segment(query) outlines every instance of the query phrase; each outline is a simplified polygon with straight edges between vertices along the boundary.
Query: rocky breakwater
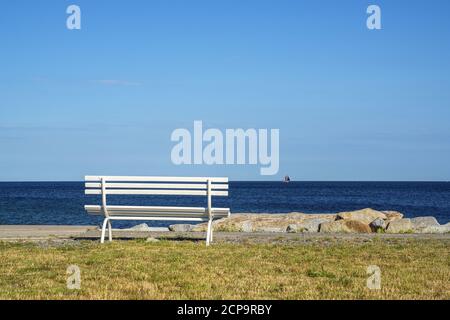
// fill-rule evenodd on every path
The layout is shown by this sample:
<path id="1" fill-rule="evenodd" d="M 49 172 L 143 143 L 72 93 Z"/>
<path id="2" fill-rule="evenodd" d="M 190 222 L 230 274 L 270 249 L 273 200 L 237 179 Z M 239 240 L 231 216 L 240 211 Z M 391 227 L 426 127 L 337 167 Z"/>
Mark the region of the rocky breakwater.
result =
<path id="1" fill-rule="evenodd" d="M 213 223 L 215 231 L 230 232 L 286 232 L 293 233 L 310 232 L 333 233 L 450 233 L 450 223 L 441 226 L 434 217 L 420 217 L 409 219 L 404 218 L 402 213 L 394 211 L 379 211 L 368 208 L 360 210 L 348 212 L 343 212 L 335 214 L 308 214 L 295 212 L 287 214 L 233 214 L 228 218 L 218 220 Z M 206 223 L 195 225 L 173 225 L 168 228 L 173 231 L 206 231 L 207 225 Z"/>

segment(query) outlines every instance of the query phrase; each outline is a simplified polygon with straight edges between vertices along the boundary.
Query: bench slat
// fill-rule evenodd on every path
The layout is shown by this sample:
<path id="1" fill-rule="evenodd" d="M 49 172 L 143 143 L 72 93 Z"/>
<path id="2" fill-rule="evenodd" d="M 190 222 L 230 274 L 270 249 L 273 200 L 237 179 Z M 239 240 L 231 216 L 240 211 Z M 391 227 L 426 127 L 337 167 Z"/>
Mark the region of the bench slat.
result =
<path id="1" fill-rule="evenodd" d="M 123 216 L 114 216 L 109 218 L 111 220 L 139 220 L 146 221 L 150 220 L 155 221 L 185 221 L 200 222 L 204 222 L 208 221 L 208 217 L 167 217 L 143 216 L 138 217 L 136 216 L 131 217 Z"/>
<path id="2" fill-rule="evenodd" d="M 151 183 L 108 183 L 108 182 L 104 184 L 106 188 L 118 188 L 125 189 L 129 188 L 134 189 L 207 189 L 207 184 L 202 183 L 198 184 L 177 184 L 173 183 L 169 184 Z M 214 183 L 210 185 L 212 189 L 228 190 L 228 184 L 216 184 Z M 101 188 L 101 183 L 93 183 L 89 182 L 84 184 L 86 188 Z"/>
<path id="3" fill-rule="evenodd" d="M 187 207 L 183 208 L 177 207 L 141 207 L 133 206 L 135 207 L 119 206 L 107 206 L 108 214 L 111 216 L 131 216 L 136 215 L 143 216 L 151 216 L 184 217 L 208 217 L 207 209 L 206 211 L 205 208 L 195 207 Z M 98 215 L 103 215 L 102 207 L 97 205 L 88 205 L 84 208 L 89 214 Z M 229 208 L 212 208 L 212 213 L 217 217 L 224 217 L 228 216 L 229 212 Z"/>
<path id="4" fill-rule="evenodd" d="M 107 189 L 105 194 L 112 195 L 181 195 L 202 196 L 206 196 L 208 191 L 204 190 L 149 190 L 127 189 Z M 98 195 L 102 194 L 102 189 L 86 189 L 85 192 L 86 195 Z M 228 196 L 228 191 L 214 191 L 214 190 L 210 192 L 212 196 Z"/>
<path id="5" fill-rule="evenodd" d="M 141 210 L 152 211 L 157 211 L 164 212 L 162 211 L 171 212 L 193 212 L 204 213 L 208 210 L 203 207 L 180 207 L 158 206 L 121 206 L 107 205 L 107 209 L 119 210 L 130 211 L 137 211 Z M 102 205 L 85 205 L 85 210 L 102 210 Z M 212 210 L 221 211 L 229 211 L 229 208 L 212 208 Z"/>
<path id="6" fill-rule="evenodd" d="M 207 218 L 210 216 L 207 214 L 194 214 L 190 213 L 188 214 L 178 213 L 156 212 L 119 212 L 111 211 L 108 216 L 136 217 L 134 216 L 161 217 L 175 217 L 184 218 L 182 217 L 189 218 Z M 215 218 L 223 218 L 229 215 L 226 213 L 219 212 L 213 214 Z M 103 215 L 102 211 L 88 211 L 88 214 L 93 215 Z"/>
<path id="7" fill-rule="evenodd" d="M 200 182 L 206 183 L 209 179 L 211 182 L 222 183 L 228 183 L 228 178 L 224 177 L 166 177 L 144 176 L 91 176 L 87 175 L 89 176 L 85 176 L 85 181 L 100 182 L 102 178 L 107 181 L 118 182 L 122 181 L 127 182 L 135 182 L 139 181 L 144 182 Z"/>

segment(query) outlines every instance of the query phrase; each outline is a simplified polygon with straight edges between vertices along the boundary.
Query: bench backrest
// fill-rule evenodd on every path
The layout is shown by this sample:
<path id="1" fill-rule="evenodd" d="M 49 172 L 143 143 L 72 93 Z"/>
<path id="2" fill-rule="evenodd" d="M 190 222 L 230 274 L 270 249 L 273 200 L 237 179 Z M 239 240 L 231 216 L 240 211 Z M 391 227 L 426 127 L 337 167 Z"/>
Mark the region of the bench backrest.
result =
<path id="1" fill-rule="evenodd" d="M 90 195 L 176 195 L 201 196 L 228 196 L 228 178 L 212 177 L 175 177 L 133 176 L 85 176 L 85 194 Z"/>

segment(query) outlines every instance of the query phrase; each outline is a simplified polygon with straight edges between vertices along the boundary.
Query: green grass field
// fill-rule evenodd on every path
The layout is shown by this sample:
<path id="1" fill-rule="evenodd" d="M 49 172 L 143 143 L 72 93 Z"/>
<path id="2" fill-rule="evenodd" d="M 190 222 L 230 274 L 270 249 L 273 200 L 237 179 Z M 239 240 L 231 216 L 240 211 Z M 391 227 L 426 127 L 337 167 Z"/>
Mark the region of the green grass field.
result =
<path id="1" fill-rule="evenodd" d="M 103 246 L 96 242 L 89 241 L 63 246 L 44 246 L 31 243 L 0 243 L 0 299 L 356 299 L 450 299 L 450 242 L 446 240 L 375 240 L 367 243 L 327 243 L 278 245 L 255 244 L 218 244 L 208 247 L 201 243 L 185 241 L 163 241 L 155 243 L 147 243 L 143 241 L 117 241 Z M 81 271 L 81 290 L 69 290 L 66 286 L 67 277 L 66 270 L 69 265 L 78 265 Z M 381 270 L 381 290 L 371 290 L 366 287 L 368 265 L 378 265 Z"/>

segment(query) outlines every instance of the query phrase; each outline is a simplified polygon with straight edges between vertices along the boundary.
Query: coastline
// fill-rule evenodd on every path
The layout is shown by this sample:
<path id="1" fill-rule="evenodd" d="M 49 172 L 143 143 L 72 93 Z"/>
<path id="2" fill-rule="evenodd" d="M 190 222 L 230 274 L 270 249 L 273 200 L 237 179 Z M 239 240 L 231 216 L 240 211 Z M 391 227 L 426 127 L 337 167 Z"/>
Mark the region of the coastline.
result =
<path id="1" fill-rule="evenodd" d="M 229 217 L 220 219 L 213 222 L 213 227 L 218 235 L 218 239 L 234 242 L 239 242 L 254 238 L 256 239 L 267 238 L 264 242 L 271 242 L 274 238 L 299 239 L 334 237 L 338 239 L 370 239 L 375 237 L 382 238 L 410 238 L 425 239 L 431 237 L 446 239 L 450 239 L 450 222 L 442 226 L 434 217 L 404 218 L 402 213 L 394 211 L 379 211 L 369 208 L 359 210 L 329 214 L 310 214 L 300 213 L 278 214 L 233 214 Z M 94 239 L 100 237 L 100 228 L 96 226 L 54 225 L 0 225 L 0 240 L 65 239 Z M 188 240 L 203 239 L 207 227 L 205 223 L 193 225 L 189 224 L 172 224 L 168 228 L 160 227 L 149 227 L 145 222 L 130 228 L 123 229 L 113 228 L 114 239 L 156 238 Z"/>

